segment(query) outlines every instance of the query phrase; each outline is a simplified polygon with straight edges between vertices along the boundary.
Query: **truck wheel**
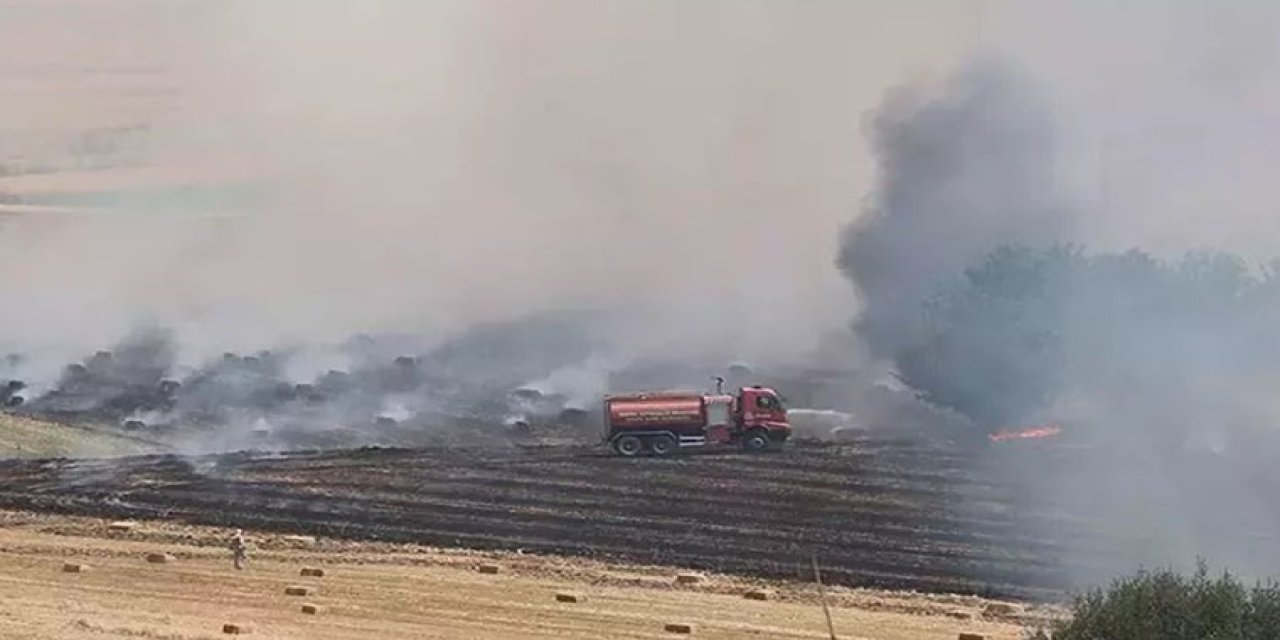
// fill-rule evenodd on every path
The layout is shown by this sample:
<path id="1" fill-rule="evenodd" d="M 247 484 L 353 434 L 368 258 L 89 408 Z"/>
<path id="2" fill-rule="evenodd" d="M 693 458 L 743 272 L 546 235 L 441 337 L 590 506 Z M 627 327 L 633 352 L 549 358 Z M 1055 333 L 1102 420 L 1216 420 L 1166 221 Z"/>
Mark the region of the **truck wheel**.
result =
<path id="1" fill-rule="evenodd" d="M 770 440 L 766 432 L 758 430 L 747 432 L 742 441 L 742 448 L 746 451 L 752 453 L 757 453 L 765 451 L 770 446 Z"/>
<path id="2" fill-rule="evenodd" d="M 674 452 L 678 445 L 673 437 L 666 435 L 655 437 L 648 442 L 651 450 L 655 455 L 662 456 L 667 456 Z"/>
<path id="3" fill-rule="evenodd" d="M 634 457 L 642 450 L 643 446 L 639 438 L 628 435 L 619 438 L 615 441 L 614 446 L 615 451 L 623 456 L 630 457 Z"/>

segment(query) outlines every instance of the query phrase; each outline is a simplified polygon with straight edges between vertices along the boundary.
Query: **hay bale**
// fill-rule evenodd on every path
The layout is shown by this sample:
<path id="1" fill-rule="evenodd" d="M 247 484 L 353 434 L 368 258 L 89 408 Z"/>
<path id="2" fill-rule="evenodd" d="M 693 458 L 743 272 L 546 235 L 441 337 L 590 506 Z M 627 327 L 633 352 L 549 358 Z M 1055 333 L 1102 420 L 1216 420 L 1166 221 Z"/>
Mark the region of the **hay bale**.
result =
<path id="1" fill-rule="evenodd" d="M 246 625 L 228 623 L 223 625 L 222 630 L 223 634 L 236 635 L 244 635 L 249 633 L 249 629 Z"/>
<path id="2" fill-rule="evenodd" d="M 681 634 L 688 635 L 694 633 L 694 626 L 689 623 L 666 623 L 664 626 L 664 631 L 675 634 Z"/>
<path id="3" fill-rule="evenodd" d="M 305 596 L 310 595 L 314 592 L 312 588 L 305 586 L 293 585 L 295 586 L 287 586 L 284 591 L 287 596 Z"/>
<path id="4" fill-rule="evenodd" d="M 108 530 L 114 532 L 128 532 L 133 530 L 138 527 L 137 523 L 129 521 L 116 521 L 118 522 L 113 522 L 108 525 Z"/>
<path id="5" fill-rule="evenodd" d="M 572 603 L 586 602 L 586 598 L 583 594 L 565 592 L 555 593 L 555 598 L 557 602 Z"/>
<path id="6" fill-rule="evenodd" d="M 321 568 L 311 567 L 303 567 L 300 571 L 300 576 L 305 577 L 325 577 L 325 570 Z"/>
<path id="7" fill-rule="evenodd" d="M 750 600 L 765 601 L 773 599 L 774 594 L 771 590 L 755 589 L 746 592 L 743 597 Z"/>
<path id="8" fill-rule="evenodd" d="M 971 633 L 960 633 L 958 636 L 958 640 L 986 640 L 985 636 L 981 634 Z"/>
<path id="9" fill-rule="evenodd" d="M 678 584 L 698 584 L 704 581 L 704 575 L 697 573 L 681 573 L 676 576 L 675 581 Z"/>
<path id="10" fill-rule="evenodd" d="M 496 574 L 500 573 L 501 569 L 498 565 L 494 564 L 482 564 L 477 567 L 477 571 L 482 574 Z"/>
<path id="11" fill-rule="evenodd" d="M 166 553 L 148 553 L 146 556 L 146 562 L 153 564 L 164 564 L 172 562 L 176 559 L 173 555 Z"/>
<path id="12" fill-rule="evenodd" d="M 76 563 L 64 563 L 62 571 L 66 573 L 84 573 L 89 569 L 88 565 Z"/>
<path id="13" fill-rule="evenodd" d="M 300 609 L 303 614 L 314 615 L 318 614 L 319 608 L 316 604 L 309 603 L 302 604 Z"/>
<path id="14" fill-rule="evenodd" d="M 1021 612 L 1020 608 L 1016 605 L 1009 603 L 995 602 L 987 604 L 984 608 L 984 615 L 996 617 L 1017 615 Z"/>

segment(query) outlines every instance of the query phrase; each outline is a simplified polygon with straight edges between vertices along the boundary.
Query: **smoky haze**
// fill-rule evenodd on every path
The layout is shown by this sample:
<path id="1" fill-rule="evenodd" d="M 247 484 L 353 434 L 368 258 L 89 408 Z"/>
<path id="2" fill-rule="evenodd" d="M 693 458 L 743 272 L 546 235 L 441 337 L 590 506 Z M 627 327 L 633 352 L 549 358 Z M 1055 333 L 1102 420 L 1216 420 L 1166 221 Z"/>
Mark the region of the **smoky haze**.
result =
<path id="1" fill-rule="evenodd" d="M 909 83 L 889 95 L 868 123 L 879 175 L 861 216 L 845 229 L 838 264 L 859 292 L 863 309 L 856 326 L 870 353 L 886 359 L 924 397 L 969 416 L 977 430 L 1052 422 L 1066 426 L 1062 453 L 1046 457 L 1010 444 L 992 447 L 993 471 L 1027 487 L 1029 498 L 1090 522 L 1077 532 L 1058 523 L 1039 534 L 1064 544 L 1064 562 L 1084 583 L 1107 579 L 1119 568 L 1169 563 L 1188 568 L 1198 555 L 1253 576 L 1267 574 L 1280 556 L 1280 516 L 1269 497 L 1280 480 L 1270 461 L 1280 441 L 1280 407 L 1271 398 L 1280 373 L 1272 344 L 1280 297 L 1276 297 L 1274 187 L 1262 174 L 1280 151 L 1263 141 L 1280 131 L 1280 118 L 1261 105 L 1280 95 L 1280 61 L 1274 48 L 1280 11 L 1270 4 L 1241 2 L 1212 7 L 1199 3 L 1127 4 L 1122 10 L 1084 3 L 1035 5 L 987 14 L 987 53 L 941 82 Z"/>
<path id="2" fill-rule="evenodd" d="M 790 7 L 764 2 L 705 3 L 681 6 L 633 2 L 561 2 L 535 6 L 520 2 L 176 3 L 128 1 L 107 7 L 92 3 L 5 2 L 7 63 L 16 79 L 0 119 L 30 123 L 55 106 L 69 127 L 90 127 L 118 111 L 147 126 L 134 154 L 175 180 L 250 181 L 255 196 L 242 206 L 216 208 L 192 194 L 159 205 L 125 194 L 112 215 L 10 219 L 0 238 L 0 266 L 8 276 L 0 305 L 12 349 L 51 350 L 62 364 L 117 340 L 142 319 L 172 328 L 181 362 L 296 343 L 333 345 L 359 332 L 409 332 L 434 341 L 477 323 L 569 308 L 603 311 L 617 321 L 609 330 L 623 352 L 671 350 L 696 358 L 778 359 L 811 349 L 816 335 L 844 324 L 853 300 L 830 265 L 833 236 L 867 182 L 857 118 L 890 82 L 944 64 L 973 35 L 962 10 L 937 6 L 893 9 L 827 3 Z M 105 104 L 76 111 L 65 96 L 83 92 Z M 112 84 L 150 86 L 151 102 L 136 97 L 143 89 L 112 93 Z"/>

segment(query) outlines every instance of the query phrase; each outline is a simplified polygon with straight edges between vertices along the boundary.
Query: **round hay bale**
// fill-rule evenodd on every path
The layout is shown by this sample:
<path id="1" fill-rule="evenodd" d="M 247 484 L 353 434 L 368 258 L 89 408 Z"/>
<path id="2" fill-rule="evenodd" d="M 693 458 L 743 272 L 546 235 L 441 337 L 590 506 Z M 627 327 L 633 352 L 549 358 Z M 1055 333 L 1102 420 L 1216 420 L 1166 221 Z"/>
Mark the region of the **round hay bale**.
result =
<path id="1" fill-rule="evenodd" d="M 294 386 L 286 382 L 281 382 L 276 384 L 274 391 L 275 398 L 282 401 L 294 399 L 296 396 L 296 392 Z"/>
<path id="2" fill-rule="evenodd" d="M 325 577 L 325 570 L 321 568 L 311 567 L 305 567 L 300 570 L 300 576 L 305 577 Z"/>
<path id="3" fill-rule="evenodd" d="M 482 564 L 477 567 L 477 571 L 482 574 L 496 574 L 500 573 L 501 569 L 498 565 L 494 564 Z"/>
<path id="4" fill-rule="evenodd" d="M 88 565 L 76 563 L 64 563 L 62 570 L 65 573 L 84 573 L 89 569 Z"/>
<path id="5" fill-rule="evenodd" d="M 249 629 L 246 625 L 228 623 L 223 625 L 222 632 L 229 635 L 245 635 L 249 633 Z"/>
<path id="6" fill-rule="evenodd" d="M 582 408 L 564 408 L 560 413 L 558 418 L 560 423 L 571 426 L 582 426 L 589 420 L 590 414 Z"/>
<path id="7" fill-rule="evenodd" d="M 312 587 L 293 585 L 295 586 L 287 586 L 284 591 L 286 596 L 304 596 L 311 595 L 313 591 Z"/>
<path id="8" fill-rule="evenodd" d="M 533 401 L 540 400 L 544 395 L 536 389 L 521 387 L 523 388 L 518 388 L 511 392 L 512 395 L 520 399 L 528 401 Z"/>
<path id="9" fill-rule="evenodd" d="M 698 573 L 681 573 L 676 576 L 675 580 L 676 584 L 688 585 L 701 583 L 705 579 L 703 575 Z"/>
<path id="10" fill-rule="evenodd" d="M 555 599 L 557 602 L 570 603 L 576 603 L 585 602 L 586 598 L 584 595 L 576 593 L 561 592 L 555 594 Z"/>
<path id="11" fill-rule="evenodd" d="M 689 635 L 694 633 L 695 627 L 690 623 L 666 623 L 663 630 L 669 633 Z"/>
<path id="12" fill-rule="evenodd" d="M 320 608 L 316 605 L 311 603 L 303 603 L 300 609 L 303 614 L 314 615 L 318 614 Z"/>
<path id="13" fill-rule="evenodd" d="M 765 601 L 770 600 L 774 598 L 774 594 L 772 591 L 761 589 L 755 589 L 746 592 L 743 597 L 750 600 Z"/>
<path id="14" fill-rule="evenodd" d="M 164 564 L 173 562 L 176 558 L 172 555 L 167 553 L 148 553 L 146 556 L 146 562 L 153 564 Z"/>
<path id="15" fill-rule="evenodd" d="M 995 602 L 987 604 L 984 608 L 984 615 L 997 617 L 1018 615 L 1021 611 L 1018 606 L 1010 603 Z"/>

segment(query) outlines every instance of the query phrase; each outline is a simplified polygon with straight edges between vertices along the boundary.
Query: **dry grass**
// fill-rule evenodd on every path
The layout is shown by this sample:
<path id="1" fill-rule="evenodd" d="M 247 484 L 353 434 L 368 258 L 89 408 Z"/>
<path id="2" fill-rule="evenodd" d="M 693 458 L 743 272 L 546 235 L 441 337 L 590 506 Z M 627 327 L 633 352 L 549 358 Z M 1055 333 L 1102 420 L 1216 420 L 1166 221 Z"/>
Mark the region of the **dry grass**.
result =
<path id="1" fill-rule="evenodd" d="M 0 458 L 33 458 L 79 456 L 105 457 L 138 454 L 156 451 L 157 447 L 153 444 L 111 433 L 103 429 L 67 425 L 31 419 L 0 412 Z"/>
<path id="2" fill-rule="evenodd" d="M 500 554 L 317 540 L 317 549 L 297 550 L 273 536 L 246 532 L 258 551 L 249 570 L 232 570 L 223 545 L 227 531 L 159 521 L 149 522 L 127 538 L 110 535 L 108 520 L 0 512 L 0 603 L 0 638 L 78 639 L 87 637 L 210 640 L 228 620 L 252 626 L 252 636 L 285 640 L 364 640 L 406 638 L 567 639 L 680 637 L 663 630 L 665 623 L 696 623 L 696 637 L 721 640 L 733 638 L 812 639 L 825 637 L 825 621 L 811 586 L 769 582 L 777 597 L 767 602 L 742 599 L 749 586 L 727 576 L 707 575 L 703 584 L 674 587 L 669 568 L 611 564 L 536 555 L 502 556 L 503 580 L 476 574 L 477 565 L 494 563 Z M 840 636 L 900 640 L 954 640 L 961 630 L 981 633 L 992 640 L 1021 640 L 1024 628 L 1011 621 L 976 620 L 958 623 L 942 613 L 962 602 L 953 598 L 945 608 L 931 596 L 831 589 L 832 614 Z M 320 564 L 342 567 L 326 576 L 323 593 L 301 600 L 282 593 L 303 568 Z M 161 572 L 139 561 L 147 552 L 178 554 L 182 562 Z M 62 564 L 93 557 L 94 570 L 83 574 L 60 574 Z M 559 602 L 555 595 L 588 592 L 590 605 Z M 304 604 L 316 606 L 317 614 L 300 613 Z M 980 612 L 982 603 L 963 603 Z"/>

